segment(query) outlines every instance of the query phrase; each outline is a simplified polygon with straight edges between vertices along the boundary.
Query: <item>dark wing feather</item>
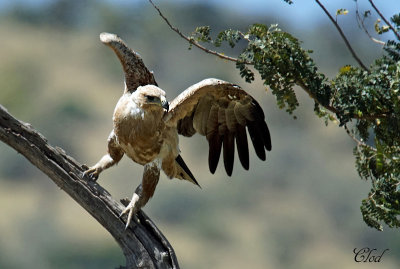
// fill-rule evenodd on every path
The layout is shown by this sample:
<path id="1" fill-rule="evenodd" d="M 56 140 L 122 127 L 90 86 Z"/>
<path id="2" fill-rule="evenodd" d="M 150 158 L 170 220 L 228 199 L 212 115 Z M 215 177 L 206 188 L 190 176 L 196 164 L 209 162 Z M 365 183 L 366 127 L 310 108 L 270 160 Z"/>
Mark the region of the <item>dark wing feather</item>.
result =
<path id="1" fill-rule="evenodd" d="M 262 135 L 258 126 L 256 122 L 249 122 L 247 126 L 253 145 L 257 155 L 260 159 L 264 161 L 266 158 L 266 156 L 264 148 L 264 141 Z"/>
<path id="2" fill-rule="evenodd" d="M 262 128 L 262 132 L 264 143 L 265 149 L 269 151 L 271 151 L 272 148 L 270 134 L 267 124 L 264 121 L 259 128 Z"/>
<path id="3" fill-rule="evenodd" d="M 240 161 L 245 170 L 249 169 L 249 158 L 248 143 L 246 131 L 246 126 L 248 130 L 257 155 L 260 159 L 265 160 L 266 156 L 265 150 L 271 150 L 271 143 L 270 134 L 266 123 L 264 119 L 265 117 L 262 109 L 256 100 L 238 86 L 227 82 L 216 79 L 206 79 L 190 87 L 182 93 L 170 103 L 170 111 L 164 116 L 164 120 L 168 126 L 175 126 L 180 134 L 187 136 L 191 136 L 196 132 L 207 137 L 209 145 L 209 167 L 212 174 L 216 171 L 221 153 L 223 147 L 224 164 L 226 172 L 230 176 L 232 173 L 234 161 L 235 139 Z"/>
<path id="4" fill-rule="evenodd" d="M 219 160 L 222 146 L 223 137 L 218 134 L 218 132 L 213 132 L 207 135 L 207 139 L 209 143 L 209 155 L 208 159 L 210 172 L 214 174 L 218 165 Z"/>
<path id="5" fill-rule="evenodd" d="M 249 154 L 247 137 L 246 130 L 245 126 L 239 125 L 237 125 L 235 135 L 239 158 L 242 165 L 244 169 L 248 170 L 249 168 Z"/>
<path id="6" fill-rule="evenodd" d="M 235 138 L 234 133 L 230 132 L 226 132 L 224 136 L 223 144 L 223 148 L 224 166 L 226 171 L 229 177 L 230 176 L 232 175 L 234 160 L 234 153 L 235 149 L 234 138 Z"/>
<path id="7" fill-rule="evenodd" d="M 197 181 L 194 176 L 191 172 L 189 168 L 187 166 L 183 159 L 180 155 L 178 155 L 175 160 L 184 171 L 190 177 L 190 181 L 191 181 L 195 184 L 200 187 L 199 183 Z"/>
<path id="8" fill-rule="evenodd" d="M 193 126 L 193 114 L 195 113 L 192 113 L 192 115 L 187 116 L 182 119 L 178 121 L 177 129 L 178 129 L 180 134 L 184 136 L 190 137 L 194 135 L 196 132 L 196 131 Z"/>

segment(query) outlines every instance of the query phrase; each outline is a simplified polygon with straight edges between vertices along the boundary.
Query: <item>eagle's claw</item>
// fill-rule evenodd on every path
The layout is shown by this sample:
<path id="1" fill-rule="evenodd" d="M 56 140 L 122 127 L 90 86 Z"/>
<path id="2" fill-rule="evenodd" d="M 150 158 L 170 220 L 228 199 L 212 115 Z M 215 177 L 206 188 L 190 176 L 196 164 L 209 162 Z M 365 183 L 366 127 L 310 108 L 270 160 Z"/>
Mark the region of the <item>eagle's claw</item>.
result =
<path id="1" fill-rule="evenodd" d="M 99 168 L 95 167 L 92 167 L 90 168 L 83 173 L 83 176 L 86 177 L 86 176 L 91 180 L 96 181 L 98 179 L 100 172 L 101 172 Z"/>
<path id="2" fill-rule="evenodd" d="M 132 198 L 132 199 L 128 205 L 121 213 L 119 217 L 121 217 L 126 214 L 128 213 L 127 220 L 125 228 L 126 229 L 128 228 L 133 217 L 138 211 L 140 209 L 138 206 L 139 197 L 135 192 Z"/>

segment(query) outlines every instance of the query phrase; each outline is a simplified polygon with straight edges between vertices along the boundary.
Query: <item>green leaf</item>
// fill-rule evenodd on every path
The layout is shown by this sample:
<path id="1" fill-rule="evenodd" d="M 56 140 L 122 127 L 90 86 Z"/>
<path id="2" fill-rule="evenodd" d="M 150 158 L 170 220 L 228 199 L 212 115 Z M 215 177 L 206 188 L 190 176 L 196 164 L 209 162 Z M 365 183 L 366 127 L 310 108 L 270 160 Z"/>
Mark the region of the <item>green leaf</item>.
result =
<path id="1" fill-rule="evenodd" d="M 380 26 L 380 24 L 381 20 L 379 19 L 378 18 L 375 22 L 374 27 L 375 31 L 379 34 L 382 34 L 389 31 L 390 27 L 386 25 L 382 26 Z"/>
<path id="2" fill-rule="evenodd" d="M 348 14 L 349 11 L 346 9 L 338 9 L 336 12 L 336 16 L 340 15 L 344 15 Z"/>
<path id="3" fill-rule="evenodd" d="M 341 67 L 339 71 L 341 73 L 339 74 L 344 74 L 350 71 L 351 70 L 351 66 L 350 65 L 346 65 L 342 67 Z"/>

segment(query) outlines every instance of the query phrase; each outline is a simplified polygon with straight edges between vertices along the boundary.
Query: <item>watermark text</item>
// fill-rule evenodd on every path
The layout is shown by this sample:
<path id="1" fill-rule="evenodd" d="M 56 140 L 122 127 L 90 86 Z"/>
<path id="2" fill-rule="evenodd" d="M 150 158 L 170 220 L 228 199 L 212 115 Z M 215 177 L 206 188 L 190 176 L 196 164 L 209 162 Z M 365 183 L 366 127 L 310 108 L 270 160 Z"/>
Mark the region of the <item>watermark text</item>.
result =
<path id="1" fill-rule="evenodd" d="M 356 248 L 353 251 L 354 255 L 355 254 L 354 258 L 355 262 L 377 262 L 377 263 L 381 262 L 381 260 L 385 252 L 389 251 L 389 249 L 386 249 L 382 251 L 377 250 L 376 248 L 371 248 L 365 247 L 360 249 Z"/>

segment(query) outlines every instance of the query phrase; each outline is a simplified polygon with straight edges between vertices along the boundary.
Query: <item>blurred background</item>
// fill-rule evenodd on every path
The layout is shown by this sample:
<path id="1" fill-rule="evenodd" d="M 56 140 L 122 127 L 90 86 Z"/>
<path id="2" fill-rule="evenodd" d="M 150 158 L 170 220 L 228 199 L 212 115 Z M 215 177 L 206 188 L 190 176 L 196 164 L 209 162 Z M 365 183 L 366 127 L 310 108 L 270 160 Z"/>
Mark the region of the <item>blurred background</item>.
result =
<path id="1" fill-rule="evenodd" d="M 106 152 L 106 140 L 111 129 L 113 109 L 123 90 L 123 76 L 119 62 L 111 50 L 100 43 L 99 33 L 105 31 L 116 33 L 141 55 L 148 68 L 154 71 L 158 83 L 166 92 L 169 100 L 191 85 L 207 77 L 215 77 L 239 84 L 256 98 L 264 109 L 272 138 L 273 147 L 265 162 L 259 161 L 251 147 L 250 171 L 243 171 L 236 156 L 233 177 L 227 177 L 221 162 L 215 176 L 207 171 L 207 140 L 199 136 L 189 139 L 181 138 L 182 155 L 202 187 L 198 188 L 190 183 L 167 179 L 163 174 L 153 198 L 144 209 L 166 236 L 176 251 L 181 268 L 400 268 L 400 232 L 385 227 L 383 233 L 365 226 L 359 208 L 361 200 L 367 196 L 371 183 L 360 180 L 354 167 L 353 142 L 340 127 L 331 124 L 327 126 L 313 114 L 313 102 L 299 89 L 300 108 L 294 112 L 298 119 L 277 108 L 274 96 L 257 80 L 249 85 L 241 79 L 233 64 L 216 58 L 196 49 L 188 50 L 188 44 L 168 28 L 146 0 L 90 1 L 68 0 L 1 0 L 0 5 L 0 103 L 19 119 L 30 123 L 46 137 L 52 145 L 61 147 L 80 162 L 92 165 Z M 125 263 L 123 255 L 112 237 L 89 215 L 42 173 L 9 147 L 0 142 L 0 268 L 113 268 Z M 174 1 L 155 1 L 173 24 L 185 33 L 191 33 L 196 26 L 209 25 L 216 31 L 229 28 L 245 30 L 251 23 L 276 24 L 303 41 L 304 48 L 314 50 L 312 55 L 322 72 L 332 76 L 344 65 L 354 62 L 334 27 L 314 1 L 295 1 L 295 5 L 288 5 L 281 0 L 223 1 L 212 0 Z M 323 1 L 333 15 L 339 8 L 348 8 L 350 13 L 337 19 L 363 60 L 369 64 L 382 53 L 381 47 L 371 41 L 357 26 L 354 0 Z M 118 166 L 104 172 L 98 182 L 117 199 L 130 196 L 141 180 L 142 168 L 125 157 Z M 379 264 L 354 262 L 353 248 L 374 247 L 380 252 L 387 249 Z M 399 12 L 400 2 L 396 0 L 376 2 L 387 17 Z M 365 0 L 358 3 L 361 12 L 371 8 Z M 373 14 L 366 24 L 372 28 L 377 16 Z M 228 55 L 236 56 L 239 50 L 227 51 Z"/>

